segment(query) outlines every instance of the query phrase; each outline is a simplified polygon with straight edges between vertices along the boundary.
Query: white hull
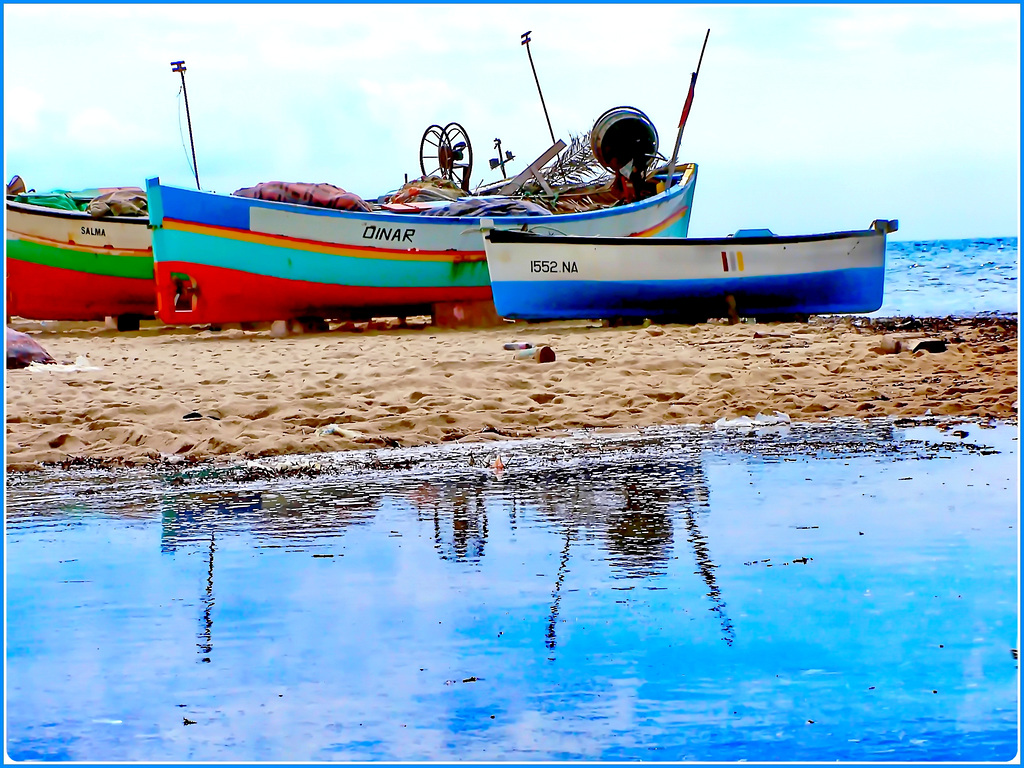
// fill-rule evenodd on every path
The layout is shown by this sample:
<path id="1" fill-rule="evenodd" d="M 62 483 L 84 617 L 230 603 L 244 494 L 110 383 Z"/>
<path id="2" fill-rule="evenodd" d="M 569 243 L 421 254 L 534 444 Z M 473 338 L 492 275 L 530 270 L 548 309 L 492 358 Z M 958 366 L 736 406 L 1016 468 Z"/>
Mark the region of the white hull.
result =
<path id="1" fill-rule="evenodd" d="M 880 308 L 884 284 L 885 234 L 896 229 L 896 222 L 878 221 L 868 230 L 793 237 L 764 236 L 711 239 L 680 239 L 628 240 L 621 238 L 547 237 L 492 230 L 484 240 L 497 313 L 512 319 L 559 319 L 572 318 L 721 316 L 730 296 L 740 314 L 763 315 L 869 312 Z"/>

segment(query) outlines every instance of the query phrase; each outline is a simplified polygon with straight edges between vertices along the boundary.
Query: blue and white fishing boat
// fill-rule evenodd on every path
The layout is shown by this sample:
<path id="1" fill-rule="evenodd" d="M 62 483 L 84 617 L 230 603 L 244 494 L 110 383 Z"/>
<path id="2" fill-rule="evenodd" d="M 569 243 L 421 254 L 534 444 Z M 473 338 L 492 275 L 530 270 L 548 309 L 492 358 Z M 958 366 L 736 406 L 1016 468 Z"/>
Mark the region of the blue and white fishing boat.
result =
<path id="1" fill-rule="evenodd" d="M 864 313 L 879 309 L 883 300 L 886 235 L 897 230 L 896 220 L 875 220 L 867 230 L 796 236 L 776 236 L 768 230 L 741 230 L 731 237 L 703 239 L 550 236 L 495 228 L 485 232 L 485 249 L 496 311 L 505 318 L 530 320 L 646 318 L 692 322 L 731 315 L 768 319 L 794 315 Z"/>

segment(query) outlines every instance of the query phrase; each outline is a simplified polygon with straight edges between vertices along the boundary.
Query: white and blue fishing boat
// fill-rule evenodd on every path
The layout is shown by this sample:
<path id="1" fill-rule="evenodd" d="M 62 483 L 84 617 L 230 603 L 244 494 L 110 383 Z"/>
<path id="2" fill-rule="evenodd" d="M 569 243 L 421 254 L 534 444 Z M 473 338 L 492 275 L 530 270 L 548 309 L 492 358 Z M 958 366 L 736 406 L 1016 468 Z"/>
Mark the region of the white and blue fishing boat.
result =
<path id="1" fill-rule="evenodd" d="M 724 239 L 577 237 L 518 232 L 495 228 L 485 232 L 485 249 L 496 311 L 505 318 L 531 320 L 645 318 L 691 322 L 734 315 L 764 319 L 816 314 L 866 313 L 879 309 L 883 300 L 886 235 L 897 230 L 896 220 L 875 220 L 867 230 L 781 237 L 768 230 L 742 230 Z"/>

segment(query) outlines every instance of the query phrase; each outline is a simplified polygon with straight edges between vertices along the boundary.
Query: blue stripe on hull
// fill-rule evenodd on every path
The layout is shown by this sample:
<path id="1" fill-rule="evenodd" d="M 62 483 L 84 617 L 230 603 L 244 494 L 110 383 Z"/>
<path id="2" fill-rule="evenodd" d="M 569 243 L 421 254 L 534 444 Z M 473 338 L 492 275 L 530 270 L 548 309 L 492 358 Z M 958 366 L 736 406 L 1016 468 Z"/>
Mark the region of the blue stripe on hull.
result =
<path id="1" fill-rule="evenodd" d="M 875 311 L 881 306 L 884 286 L 884 268 L 842 270 L 792 275 L 696 280 L 619 282 L 587 281 L 512 281 L 491 283 L 495 305 L 499 315 L 514 319 L 589 319 L 616 317 L 650 317 L 699 315 L 710 311 L 709 316 L 722 316 L 726 294 L 733 294 L 740 315 L 860 313 Z"/>

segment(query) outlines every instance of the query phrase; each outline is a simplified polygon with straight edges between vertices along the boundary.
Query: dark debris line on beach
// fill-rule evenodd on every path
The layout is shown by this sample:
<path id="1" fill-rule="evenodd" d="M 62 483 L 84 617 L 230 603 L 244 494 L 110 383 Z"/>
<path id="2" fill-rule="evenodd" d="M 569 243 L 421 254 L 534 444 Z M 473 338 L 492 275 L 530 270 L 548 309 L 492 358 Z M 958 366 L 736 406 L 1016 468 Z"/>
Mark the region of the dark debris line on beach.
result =
<path id="1" fill-rule="evenodd" d="M 227 463 L 182 460 L 148 467 L 111 467 L 108 461 L 72 460 L 43 472 L 56 480 L 109 478 L 116 486 L 122 481 L 136 483 L 148 478 L 166 487 L 189 487 L 263 484 L 326 477 L 354 476 L 362 482 L 373 482 L 397 474 L 432 477 L 466 474 L 495 478 L 490 460 L 503 454 L 507 468 L 501 474 L 503 480 L 531 477 L 557 466 L 578 464 L 594 471 L 604 463 L 645 458 L 669 459 L 677 455 L 709 451 L 716 455 L 745 454 L 767 462 L 791 461 L 799 457 L 843 459 L 864 456 L 884 456 L 887 462 L 898 462 L 965 454 L 991 455 L 999 452 L 979 438 L 978 431 L 993 427 L 993 423 L 983 419 L 970 420 L 972 440 L 964 439 L 969 433 L 960 429 L 955 440 L 928 441 L 905 436 L 900 430 L 929 426 L 948 429 L 949 419 L 936 417 L 859 419 L 850 417 L 815 423 L 802 423 L 753 429 L 717 429 L 711 426 L 683 426 L 651 427 L 610 434 L 586 429 L 564 438 L 536 438 L 488 444 L 450 444 L 246 459 Z M 38 482 L 39 473 L 16 473 L 9 478 L 17 486 Z M 103 492 L 87 483 L 81 493 Z"/>
<path id="2" fill-rule="evenodd" d="M 1009 315 L 980 315 L 969 318 L 962 318 L 954 316 L 938 317 L 921 317 L 855 318 L 851 323 L 856 327 L 867 327 L 886 332 L 897 332 L 920 331 L 928 333 L 949 332 L 965 325 L 986 330 L 985 335 L 997 340 L 1017 339 L 1018 335 L 1018 315 L 1014 313 Z"/>

